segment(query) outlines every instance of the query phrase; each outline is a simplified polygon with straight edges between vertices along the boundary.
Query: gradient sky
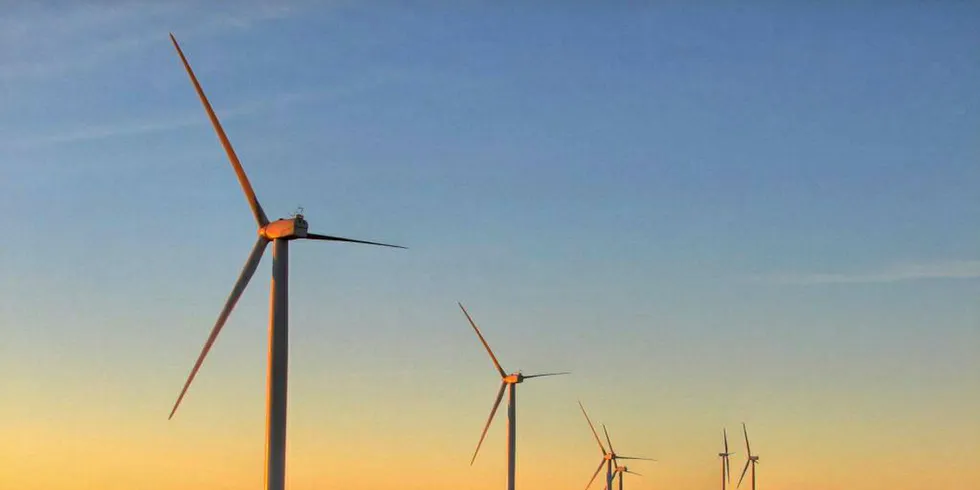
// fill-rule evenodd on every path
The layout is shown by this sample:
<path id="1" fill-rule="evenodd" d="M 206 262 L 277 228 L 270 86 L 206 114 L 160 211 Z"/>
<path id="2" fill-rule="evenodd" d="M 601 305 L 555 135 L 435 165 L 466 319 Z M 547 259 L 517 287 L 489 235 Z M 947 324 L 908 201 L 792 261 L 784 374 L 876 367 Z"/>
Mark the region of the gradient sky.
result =
<path id="1" fill-rule="evenodd" d="M 737 450 L 732 469 L 744 463 L 738 423 L 745 421 L 759 455 L 759 489 L 915 490 L 929 488 L 980 488 L 980 194 L 980 6 L 973 2 L 794 2 L 794 6 L 656 2 L 658 6 L 588 3 L 395 3 L 244 4 L 223 8 L 105 1 L 98 6 L 4 6 L 0 21 L 0 209 L 8 219 L 0 260 L 0 393 L 0 487 L 28 490 L 262 488 L 269 253 L 173 421 L 166 416 L 254 241 L 253 218 L 166 33 L 173 30 L 216 108 L 270 218 L 287 215 L 301 205 L 314 231 L 408 245 L 409 251 L 301 242 L 292 247 L 288 484 L 291 489 L 497 489 L 505 484 L 504 418 L 497 418 L 474 466 L 468 464 L 499 380 L 455 302 L 466 304 L 507 370 L 572 370 L 572 376 L 530 381 L 520 386 L 518 484 L 521 488 L 583 488 L 600 456 L 575 401 L 608 427 L 618 450 L 660 460 L 632 466 L 642 474 L 629 488 L 716 489 L 722 427 Z"/>

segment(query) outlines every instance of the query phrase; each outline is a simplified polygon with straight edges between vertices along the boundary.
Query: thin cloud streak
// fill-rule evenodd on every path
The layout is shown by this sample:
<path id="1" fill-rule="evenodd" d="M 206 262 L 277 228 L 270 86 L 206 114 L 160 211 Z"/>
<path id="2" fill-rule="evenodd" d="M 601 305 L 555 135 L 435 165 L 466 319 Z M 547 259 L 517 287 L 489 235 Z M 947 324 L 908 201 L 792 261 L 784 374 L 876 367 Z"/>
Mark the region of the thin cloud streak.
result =
<path id="1" fill-rule="evenodd" d="M 70 129 L 45 135 L 23 135 L 7 140 L 0 140 L 0 148 L 24 150 L 68 144 L 171 131 L 198 126 L 209 126 L 210 122 L 189 88 L 188 105 L 198 109 L 184 114 L 101 125 L 87 125 L 79 129 Z M 223 123 L 245 116 L 249 116 L 286 108 L 300 104 L 310 104 L 342 99 L 396 80 L 407 78 L 404 74 L 386 73 L 359 83 L 349 83 L 345 86 L 330 90 L 321 90 L 288 92 L 261 99 L 243 103 L 227 109 L 214 107 Z"/>
<path id="2" fill-rule="evenodd" d="M 757 282 L 792 285 L 850 284 L 873 283 L 891 283 L 935 279 L 973 279 L 980 278 L 980 260 L 969 260 L 965 261 L 950 261 L 927 263 L 896 265 L 876 272 L 858 273 L 795 273 L 754 276 L 750 280 Z"/>
<path id="3" fill-rule="evenodd" d="M 153 44 L 165 41 L 167 32 L 177 29 L 177 35 L 184 39 L 213 35 L 232 30 L 245 30 L 263 22 L 285 19 L 296 13 L 295 8 L 289 6 L 257 5 L 230 13 L 219 13 L 190 23 L 183 19 L 194 12 L 171 5 L 162 7 L 132 7 L 109 9 L 82 8 L 66 13 L 55 13 L 38 10 L 0 22 L 4 30 L 0 37 L 7 46 L 19 46 L 18 50 L 8 52 L 0 51 L 0 80 L 14 80 L 26 78 L 41 78 L 60 75 L 76 70 L 93 68 L 110 62 L 120 57 L 138 52 Z M 106 31 L 115 31 L 107 37 Z"/>
<path id="4" fill-rule="evenodd" d="M 0 142 L 0 147 L 15 149 L 26 149 L 144 134 L 176 130 L 194 126 L 209 125 L 209 121 L 202 111 L 182 115 L 149 120 L 133 121 L 103 125 L 87 126 L 83 128 L 64 131 L 47 135 L 27 136 L 8 141 Z M 300 93 L 281 94 L 268 99 L 246 103 L 230 109 L 220 110 L 219 116 L 223 122 L 244 116 L 325 98 L 326 93 Z"/>

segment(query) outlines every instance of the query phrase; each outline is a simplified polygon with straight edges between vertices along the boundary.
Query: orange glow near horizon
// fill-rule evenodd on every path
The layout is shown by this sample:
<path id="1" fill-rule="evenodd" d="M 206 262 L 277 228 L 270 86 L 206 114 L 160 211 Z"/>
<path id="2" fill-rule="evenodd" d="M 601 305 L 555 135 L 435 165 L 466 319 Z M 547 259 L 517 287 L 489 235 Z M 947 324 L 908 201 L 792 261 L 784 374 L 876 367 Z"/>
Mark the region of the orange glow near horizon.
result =
<path id="1" fill-rule="evenodd" d="M 227 488 L 262 488 L 264 440 L 261 405 L 236 412 L 237 402 L 229 400 L 194 400 L 210 406 L 187 405 L 187 416 L 167 423 L 165 413 L 98 413 L 82 405 L 73 408 L 71 417 L 54 412 L 12 415 L 3 412 L 5 443 L 0 448 L 0 480 L 5 488 L 58 490 L 80 488 L 122 489 Z M 452 396 L 433 395 L 431 400 L 370 400 L 341 407 L 327 395 L 306 394 L 293 396 L 308 405 L 291 411 L 287 470 L 289 488 L 298 490 L 342 486 L 367 490 L 392 488 L 495 489 L 503 486 L 505 477 L 504 420 L 495 421 L 474 466 L 467 465 L 486 413 L 454 412 Z M 980 467 L 974 464 L 976 426 L 954 433 L 937 421 L 924 425 L 869 424 L 857 419 L 832 428 L 837 421 L 819 419 L 793 434 L 789 419 L 749 427 L 754 451 L 759 452 L 758 489 L 783 488 L 861 490 L 913 490 L 929 485 L 964 488 L 980 482 Z M 518 481 L 521 488 L 575 488 L 584 485 L 601 455 L 577 407 L 546 400 L 527 389 L 526 406 L 519 412 Z M 658 462 L 630 462 L 630 469 L 644 474 L 626 483 L 629 488 L 717 488 L 720 430 L 702 430 L 683 420 L 653 428 L 637 413 L 614 422 L 610 432 L 618 451 L 656 458 Z M 733 479 L 737 479 L 745 460 L 742 437 L 731 437 Z M 311 404 L 335 409 L 313 410 Z M 926 457 L 930 464 L 912 464 Z"/>

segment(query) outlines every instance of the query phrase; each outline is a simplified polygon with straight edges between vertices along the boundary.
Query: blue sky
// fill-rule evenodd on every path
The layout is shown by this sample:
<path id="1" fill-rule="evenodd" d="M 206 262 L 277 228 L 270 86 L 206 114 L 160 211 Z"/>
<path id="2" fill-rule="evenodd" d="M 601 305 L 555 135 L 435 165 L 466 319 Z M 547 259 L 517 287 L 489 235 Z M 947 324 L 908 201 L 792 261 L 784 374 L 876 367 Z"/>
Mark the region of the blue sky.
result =
<path id="1" fill-rule="evenodd" d="M 980 448 L 950 427 L 977 435 L 979 351 L 980 149 L 980 64 L 975 63 L 980 9 L 965 2 L 918 5 L 814 3 L 772 7 L 669 3 L 661 6 L 439 4 L 250 4 L 235 10 L 199 6 L 15 7 L 0 19 L 0 207 L 11 220 L 0 260 L 0 291 L 5 338 L 0 366 L 14 372 L 21 418 L 50 409 L 49 419 L 69 424 L 64 411 L 47 404 L 58 392 L 96 379 L 114 394 L 106 405 L 156 421 L 170 406 L 253 242 L 253 221 L 235 179 L 166 34 L 174 31 L 224 125 L 269 216 L 285 216 L 301 205 L 314 231 L 408 245 L 408 252 L 303 242 L 292 247 L 291 304 L 294 385 L 311 389 L 341 370 L 343 389 L 365 396 L 398 393 L 424 404 L 408 387 L 414 375 L 472 379 L 475 401 L 460 408 L 461 454 L 469 454 L 493 394 L 492 371 L 454 302 L 467 304 L 507 369 L 573 370 L 573 378 L 552 383 L 549 410 L 567 410 L 576 425 L 575 398 L 636 424 L 644 413 L 660 417 L 650 432 L 669 439 L 671 420 L 698 413 L 684 429 L 704 426 L 709 436 L 744 419 L 773 425 L 772 443 L 803 444 L 777 428 L 808 420 L 826 430 L 844 418 L 864 420 L 868 447 L 887 429 L 870 424 L 888 410 L 895 424 L 917 425 L 936 452 Z M 206 403 L 247 405 L 263 377 L 269 262 L 266 258 L 181 410 L 200 420 Z M 315 410 L 293 390 L 291 410 Z M 627 388 L 638 393 L 627 403 L 610 399 Z M 207 398 L 220 378 L 229 391 Z M 75 393 L 76 403 L 93 402 L 91 393 Z"/>

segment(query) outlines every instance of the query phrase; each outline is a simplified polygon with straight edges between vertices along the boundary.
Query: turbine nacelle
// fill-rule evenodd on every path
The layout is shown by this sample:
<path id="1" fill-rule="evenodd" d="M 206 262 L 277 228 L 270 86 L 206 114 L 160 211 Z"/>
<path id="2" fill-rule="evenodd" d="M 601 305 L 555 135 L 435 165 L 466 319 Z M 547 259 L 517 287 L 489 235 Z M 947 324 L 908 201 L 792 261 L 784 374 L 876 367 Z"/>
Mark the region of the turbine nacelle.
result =
<path id="1" fill-rule="evenodd" d="M 504 383 L 509 384 L 517 384 L 523 382 L 525 378 L 521 372 L 517 372 L 506 376 L 502 378 Z"/>
<path id="2" fill-rule="evenodd" d="M 308 224 L 302 215 L 298 214 L 291 218 L 278 220 L 267 224 L 259 228 L 258 233 L 260 236 L 269 240 L 282 239 L 288 240 L 306 238 L 308 233 Z"/>

